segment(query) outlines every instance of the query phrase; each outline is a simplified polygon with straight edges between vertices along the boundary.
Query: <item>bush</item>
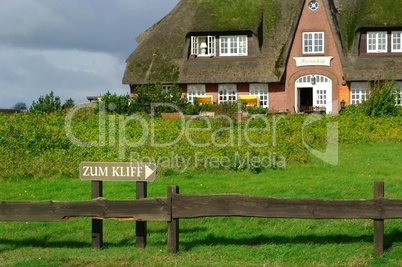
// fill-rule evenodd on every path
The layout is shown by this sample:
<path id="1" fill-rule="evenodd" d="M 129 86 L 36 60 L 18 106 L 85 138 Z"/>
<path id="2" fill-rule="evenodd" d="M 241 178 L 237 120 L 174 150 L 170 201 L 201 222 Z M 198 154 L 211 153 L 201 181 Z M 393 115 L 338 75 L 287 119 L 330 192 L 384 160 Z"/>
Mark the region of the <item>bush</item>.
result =
<path id="1" fill-rule="evenodd" d="M 265 114 L 269 111 L 265 108 L 259 107 L 251 107 L 247 108 L 248 113 L 251 114 Z"/>
<path id="2" fill-rule="evenodd" d="M 395 81 L 386 81 L 384 82 L 380 81 L 374 83 L 370 91 L 370 96 L 366 101 L 362 103 L 360 108 L 365 115 L 377 117 L 384 116 L 388 115 L 395 116 L 401 115 L 401 110 L 400 106 L 396 105 L 398 101 L 399 93 L 395 88 Z"/>
<path id="3" fill-rule="evenodd" d="M 97 103 L 97 107 L 95 109 L 96 112 L 98 112 L 100 108 L 105 110 L 107 112 L 121 114 L 129 114 L 130 112 L 130 99 L 128 94 L 124 95 L 117 95 L 116 93 L 112 94 L 109 91 L 101 97 L 101 101 Z"/>
<path id="4" fill-rule="evenodd" d="M 62 107 L 62 109 L 66 109 L 74 107 L 75 104 L 73 99 L 72 98 L 68 98 L 70 99 L 66 100 Z"/>
<path id="5" fill-rule="evenodd" d="M 226 115 L 230 117 L 232 117 L 234 113 L 242 109 L 237 102 L 233 102 L 233 103 L 211 104 L 203 104 L 201 107 L 201 111 L 208 111 L 215 112 L 216 115 Z"/>
<path id="6" fill-rule="evenodd" d="M 51 93 L 44 95 L 46 96 L 40 96 L 38 100 L 39 101 L 33 102 L 29 110 L 32 112 L 43 112 L 48 113 L 58 111 L 62 110 L 61 109 L 61 104 L 60 97 L 54 95 L 53 91 L 49 92 Z"/>
<path id="7" fill-rule="evenodd" d="M 12 109 L 14 110 L 21 111 L 27 110 L 27 105 L 23 102 L 19 102 L 15 104 Z"/>

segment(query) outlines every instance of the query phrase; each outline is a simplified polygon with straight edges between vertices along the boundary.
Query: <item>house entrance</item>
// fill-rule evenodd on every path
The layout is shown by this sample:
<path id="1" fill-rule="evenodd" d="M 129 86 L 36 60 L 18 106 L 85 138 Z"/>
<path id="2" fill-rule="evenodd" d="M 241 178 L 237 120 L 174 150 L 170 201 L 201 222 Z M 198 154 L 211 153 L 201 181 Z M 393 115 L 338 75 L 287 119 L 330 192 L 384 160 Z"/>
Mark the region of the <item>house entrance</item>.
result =
<path id="1" fill-rule="evenodd" d="M 307 87 L 309 88 L 297 88 L 298 92 L 298 96 L 300 105 L 299 108 L 299 112 L 303 112 L 309 110 L 309 109 L 312 105 L 313 101 L 313 88 L 311 87 Z"/>
<path id="2" fill-rule="evenodd" d="M 301 77 L 296 80 L 295 85 L 295 112 L 303 112 L 307 110 L 323 110 L 327 113 L 332 112 L 332 80 L 325 76 L 312 74 L 314 75 L 306 75 Z"/>

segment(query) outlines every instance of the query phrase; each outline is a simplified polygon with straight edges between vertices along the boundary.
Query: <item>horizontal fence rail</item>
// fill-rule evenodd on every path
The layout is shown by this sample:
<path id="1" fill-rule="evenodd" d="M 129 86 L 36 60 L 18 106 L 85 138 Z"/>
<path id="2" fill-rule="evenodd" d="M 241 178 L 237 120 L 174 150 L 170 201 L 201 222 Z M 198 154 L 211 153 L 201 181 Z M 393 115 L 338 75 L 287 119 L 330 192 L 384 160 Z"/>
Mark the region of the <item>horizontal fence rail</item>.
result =
<path id="1" fill-rule="evenodd" d="M 270 218 L 328 219 L 402 219 L 402 200 L 384 198 L 365 200 L 331 200 L 259 197 L 255 196 L 231 194 L 211 195 L 190 195 L 172 194 L 172 203 L 168 203 L 167 198 L 152 198 L 133 200 L 110 200 L 103 198 L 85 201 L 52 201 L 24 202 L 4 201 L 0 202 L 0 221 L 64 221 L 74 217 L 91 217 L 101 219 L 106 219 L 110 218 L 145 221 L 168 221 L 172 218 L 177 219 L 208 217 L 231 216 Z"/>
<path id="2" fill-rule="evenodd" d="M 102 247 L 102 231 L 101 220 L 111 218 L 123 220 L 137 220 L 136 234 L 137 238 L 137 247 L 146 247 L 146 221 L 167 221 L 168 247 L 168 252 L 177 252 L 179 248 L 179 219 L 225 216 L 259 217 L 264 218 L 330 219 L 372 219 L 374 224 L 373 230 L 374 254 L 379 255 L 383 253 L 384 241 L 384 219 L 402 219 L 402 199 L 390 199 L 384 198 L 384 182 L 374 182 L 374 199 L 350 200 L 279 198 L 232 194 L 199 195 L 179 194 L 178 186 L 168 186 L 167 198 L 146 198 L 146 187 L 144 183 L 137 181 L 137 200 L 110 200 L 100 197 L 95 198 L 89 201 L 46 201 L 32 202 L 0 201 L 0 221 L 67 221 L 73 217 L 93 217 L 93 246 Z M 102 195 L 101 183 L 93 182 L 93 197 Z"/>
<path id="3" fill-rule="evenodd" d="M 166 198 L 155 198 L 132 200 L 108 200 L 104 198 L 97 198 L 97 199 L 86 201 L 67 201 L 69 202 L 55 201 L 23 202 L 18 202 L 4 201 L 0 202 L 0 221 L 67 221 L 71 218 L 76 217 L 90 217 L 100 219 L 112 218 L 126 220 L 153 221 L 168 221 L 171 217 L 170 210 Z"/>
<path id="4" fill-rule="evenodd" d="M 402 200 L 396 199 L 387 199 L 383 198 L 366 200 L 334 200 L 312 199 L 281 198 L 259 197 L 244 195 L 178 195 L 173 195 L 172 217 L 177 219 L 222 216 L 239 216 L 269 218 L 289 218 L 312 219 L 393 219 L 402 218 Z"/>

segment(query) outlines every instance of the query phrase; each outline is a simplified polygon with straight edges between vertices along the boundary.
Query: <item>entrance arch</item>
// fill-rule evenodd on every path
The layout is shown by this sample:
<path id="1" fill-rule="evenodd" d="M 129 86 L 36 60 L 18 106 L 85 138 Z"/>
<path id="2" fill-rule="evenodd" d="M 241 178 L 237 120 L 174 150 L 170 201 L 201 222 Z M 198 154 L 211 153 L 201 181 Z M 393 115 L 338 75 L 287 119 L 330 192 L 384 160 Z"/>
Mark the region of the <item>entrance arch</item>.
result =
<path id="1" fill-rule="evenodd" d="M 314 74 L 310 75 L 306 75 L 299 78 L 295 81 L 295 102 L 296 112 L 302 112 L 319 108 L 325 108 L 326 113 L 332 112 L 332 80 L 328 77 L 321 75 Z"/>

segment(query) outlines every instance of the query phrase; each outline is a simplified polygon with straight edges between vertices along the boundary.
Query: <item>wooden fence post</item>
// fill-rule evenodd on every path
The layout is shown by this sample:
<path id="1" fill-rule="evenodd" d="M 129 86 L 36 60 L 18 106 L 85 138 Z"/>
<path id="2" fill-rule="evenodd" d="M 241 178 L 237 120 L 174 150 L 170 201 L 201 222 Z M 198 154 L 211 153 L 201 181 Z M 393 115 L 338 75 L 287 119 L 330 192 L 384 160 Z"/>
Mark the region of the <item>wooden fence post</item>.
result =
<path id="1" fill-rule="evenodd" d="M 179 187 L 175 186 L 168 186 L 168 188 L 167 197 L 170 209 L 170 221 L 167 222 L 168 234 L 168 239 L 167 243 L 168 248 L 168 252 L 173 253 L 177 253 L 179 249 L 179 219 L 173 219 L 173 213 L 172 209 L 173 195 L 179 193 Z"/>
<path id="2" fill-rule="evenodd" d="M 145 248 L 146 244 L 147 226 L 147 222 L 145 221 L 136 221 L 136 247 L 139 248 Z M 136 182 L 136 199 L 140 199 L 148 197 L 147 196 L 147 183 L 145 182 Z"/>
<path id="3" fill-rule="evenodd" d="M 101 248 L 103 244 L 103 220 L 99 219 L 92 219 L 92 247 L 97 248 Z M 101 181 L 92 181 L 91 185 L 92 189 L 92 199 L 98 198 L 103 196 L 103 182 Z"/>
<path id="4" fill-rule="evenodd" d="M 382 219 L 374 219 L 374 256 L 379 256 L 383 254 L 384 250 L 384 220 Z M 374 181 L 374 197 L 375 199 L 384 197 L 384 182 L 380 181 L 376 181 L 375 183 Z"/>

